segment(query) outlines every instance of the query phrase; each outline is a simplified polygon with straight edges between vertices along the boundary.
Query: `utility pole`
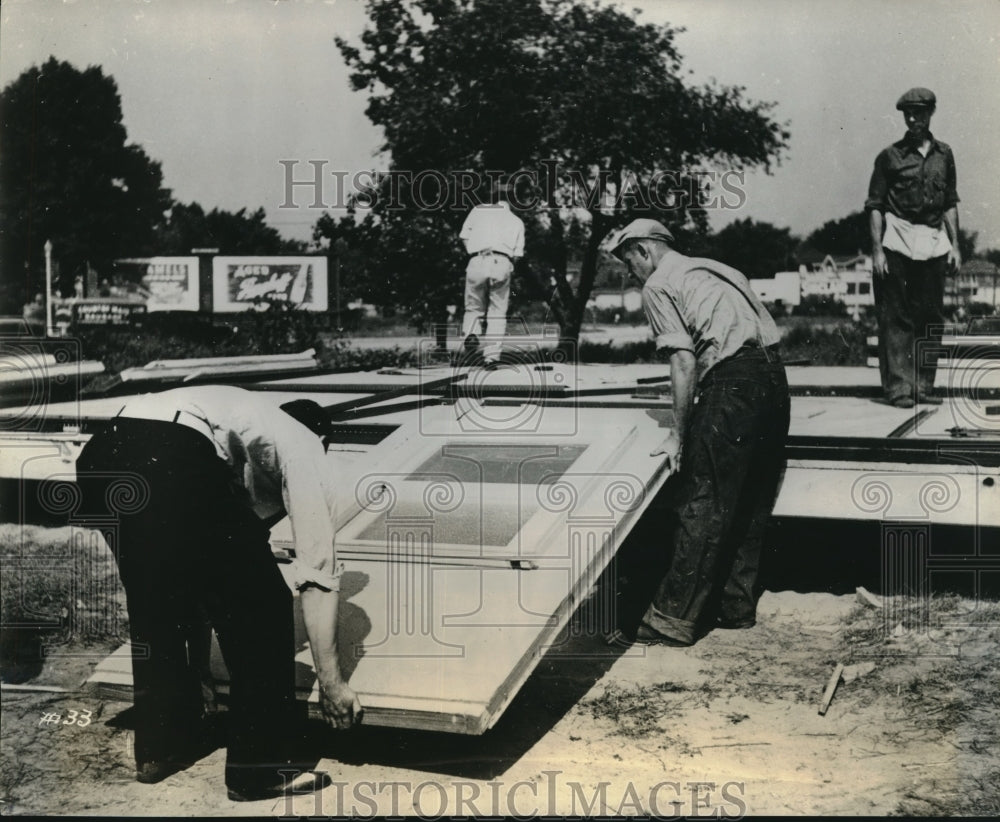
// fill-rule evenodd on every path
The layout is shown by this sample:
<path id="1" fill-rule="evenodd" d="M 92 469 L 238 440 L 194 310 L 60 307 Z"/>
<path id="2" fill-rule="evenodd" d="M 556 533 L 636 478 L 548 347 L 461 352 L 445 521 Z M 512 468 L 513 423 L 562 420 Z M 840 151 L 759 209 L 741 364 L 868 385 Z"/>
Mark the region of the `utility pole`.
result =
<path id="1" fill-rule="evenodd" d="M 998 272 L 1000 269 L 995 263 L 993 269 L 993 288 L 992 290 L 994 314 L 995 316 L 997 313 L 997 282 Z"/>
<path id="2" fill-rule="evenodd" d="M 336 323 L 338 332 L 342 330 L 341 307 L 341 260 L 347 249 L 347 242 L 342 238 L 338 238 L 334 243 L 335 256 L 334 261 L 334 282 L 336 317 Z"/>
<path id="3" fill-rule="evenodd" d="M 46 283 L 46 337 L 54 336 L 52 293 L 52 255 L 53 245 L 51 240 L 46 240 L 44 245 L 45 261 Z"/>

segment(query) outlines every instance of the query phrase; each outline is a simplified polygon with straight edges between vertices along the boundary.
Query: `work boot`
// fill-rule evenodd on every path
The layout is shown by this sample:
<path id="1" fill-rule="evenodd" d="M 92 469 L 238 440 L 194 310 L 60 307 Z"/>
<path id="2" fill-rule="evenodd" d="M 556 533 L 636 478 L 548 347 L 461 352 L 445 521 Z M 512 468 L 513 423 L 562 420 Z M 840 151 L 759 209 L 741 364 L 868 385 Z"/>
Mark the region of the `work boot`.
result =
<path id="1" fill-rule="evenodd" d="M 161 755 L 159 759 L 136 763 L 136 781 L 145 784 L 155 784 L 201 760 L 225 744 L 225 731 L 223 714 L 213 713 L 201 719 L 192 721 L 186 739 L 176 745 L 172 751 Z"/>
<path id="2" fill-rule="evenodd" d="M 308 771 L 299 775 L 289 783 L 282 783 L 274 785 L 249 788 L 245 787 L 239 789 L 227 787 L 227 796 L 231 801 L 238 802 L 258 801 L 277 798 L 285 796 L 310 794 L 322 790 L 330 784 L 332 780 L 326 772 L 316 771 Z"/>
<path id="3" fill-rule="evenodd" d="M 635 640 L 636 644 L 649 645 L 662 645 L 670 647 L 689 647 L 692 643 L 669 636 L 658 631 L 645 623 L 641 623 L 638 627 Z"/>
<path id="4" fill-rule="evenodd" d="M 719 617 L 716 627 L 722 629 L 733 630 L 748 629 L 756 626 L 756 620 L 754 617 L 734 618 L 728 618 Z"/>
<path id="5" fill-rule="evenodd" d="M 174 760 L 164 760 L 141 763 L 137 763 L 136 780 L 143 784 L 155 784 L 184 769 L 190 764 Z"/>

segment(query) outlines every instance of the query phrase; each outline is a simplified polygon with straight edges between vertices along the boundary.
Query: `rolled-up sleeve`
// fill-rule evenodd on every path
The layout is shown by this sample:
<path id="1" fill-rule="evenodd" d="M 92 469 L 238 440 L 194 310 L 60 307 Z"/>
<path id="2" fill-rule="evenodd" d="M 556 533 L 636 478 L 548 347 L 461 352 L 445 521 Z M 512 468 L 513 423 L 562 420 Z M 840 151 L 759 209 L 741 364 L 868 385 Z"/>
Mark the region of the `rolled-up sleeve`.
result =
<path id="1" fill-rule="evenodd" d="M 292 448 L 286 442 L 280 453 L 280 468 L 282 475 L 282 497 L 290 522 L 298 560 L 311 568 L 331 574 L 336 566 L 335 543 L 336 495 L 321 441 L 303 428 L 303 436 L 297 439 Z"/>
<path id="2" fill-rule="evenodd" d="M 885 212 L 888 189 L 888 180 L 885 167 L 887 158 L 886 152 L 882 151 L 876 158 L 869 184 L 868 194 L 865 204 L 865 209 Z"/>
<path id="3" fill-rule="evenodd" d="M 642 292 L 643 308 L 654 336 L 656 349 L 684 350 L 695 351 L 694 341 L 685 326 L 675 302 L 664 288 L 647 283 Z"/>

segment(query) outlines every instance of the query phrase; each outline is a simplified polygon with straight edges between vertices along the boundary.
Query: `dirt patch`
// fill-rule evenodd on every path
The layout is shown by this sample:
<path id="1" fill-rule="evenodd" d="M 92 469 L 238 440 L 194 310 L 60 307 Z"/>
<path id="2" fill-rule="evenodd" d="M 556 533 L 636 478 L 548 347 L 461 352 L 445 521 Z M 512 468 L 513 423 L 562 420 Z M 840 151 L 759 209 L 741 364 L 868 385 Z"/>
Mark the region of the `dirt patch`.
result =
<path id="1" fill-rule="evenodd" d="M 1000 763 L 995 726 L 1000 700 L 994 660 L 1000 649 L 1000 607 L 956 598 L 862 606 L 853 595 L 767 593 L 761 601 L 758 626 L 744 631 L 715 631 L 691 648 L 609 648 L 600 637 L 578 633 L 546 657 L 495 728 L 477 738 L 361 727 L 350 733 L 316 732 L 331 785 L 320 794 L 279 801 L 235 804 L 224 798 L 222 748 L 160 784 L 146 787 L 133 781 L 128 704 L 97 699 L 79 686 L 105 648 L 69 644 L 48 659 L 30 684 L 69 687 L 70 692 L 3 691 L 1 760 L 3 813 L 231 815 L 236 814 L 505 814 L 535 812 L 558 814 L 634 813 L 673 814 L 983 814 L 1000 811 Z M 817 709 L 828 679 L 838 661 L 850 666 L 855 678 L 841 683 L 825 717 Z"/>

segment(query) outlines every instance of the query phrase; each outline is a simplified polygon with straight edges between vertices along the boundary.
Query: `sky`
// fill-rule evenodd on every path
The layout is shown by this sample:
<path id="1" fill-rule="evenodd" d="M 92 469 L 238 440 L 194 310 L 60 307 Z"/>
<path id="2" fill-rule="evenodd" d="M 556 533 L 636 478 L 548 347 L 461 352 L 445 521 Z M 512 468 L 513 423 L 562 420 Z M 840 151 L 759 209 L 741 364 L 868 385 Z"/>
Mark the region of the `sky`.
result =
<path id="1" fill-rule="evenodd" d="M 348 71 L 333 40 L 338 35 L 356 43 L 366 23 L 363 0 L 4 0 L 0 8 L 0 87 L 52 55 L 79 68 L 97 64 L 118 83 L 128 137 L 162 165 L 166 185 L 178 200 L 229 210 L 265 208 L 269 222 L 290 237 L 308 239 L 321 210 L 310 208 L 312 198 L 295 189 L 296 208 L 280 208 L 286 200 L 286 160 L 293 160 L 296 180 L 312 176 L 309 160 L 325 161 L 324 171 L 358 172 L 389 167 L 379 152 L 380 132 L 364 117 L 365 97 L 349 88 Z M 743 207 L 710 214 L 714 229 L 746 217 L 788 228 L 800 236 L 862 207 L 874 156 L 903 133 L 902 117 L 893 107 L 900 93 L 915 85 L 933 89 L 939 101 L 931 129 L 955 151 L 962 227 L 979 233 L 978 249 L 1000 247 L 1000 3 L 990 0 L 636 0 L 617 5 L 640 10 L 640 20 L 686 28 L 676 41 L 692 82 L 743 86 L 749 99 L 776 102 L 772 116 L 791 130 L 790 148 L 772 174 L 747 173 Z M 336 181 L 331 173 L 323 190 L 326 202 L 336 197 Z"/>

